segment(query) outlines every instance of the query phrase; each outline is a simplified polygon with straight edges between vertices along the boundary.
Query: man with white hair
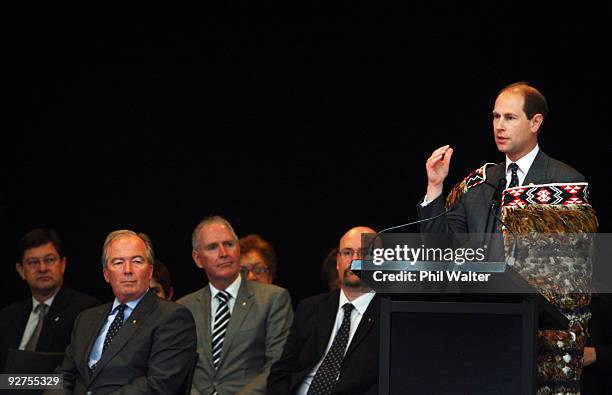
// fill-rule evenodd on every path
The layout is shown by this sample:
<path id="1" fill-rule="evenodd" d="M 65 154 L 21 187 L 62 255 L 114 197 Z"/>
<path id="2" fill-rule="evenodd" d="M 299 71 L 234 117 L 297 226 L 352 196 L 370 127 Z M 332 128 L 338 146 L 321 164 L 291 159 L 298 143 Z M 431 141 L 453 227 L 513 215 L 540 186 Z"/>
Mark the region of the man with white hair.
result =
<path id="1" fill-rule="evenodd" d="M 57 371 L 64 374 L 64 393 L 82 393 L 101 394 L 114 393 L 137 394 L 176 394 L 184 387 L 195 360 L 196 344 L 195 322 L 189 310 L 175 303 L 158 298 L 149 288 L 153 270 L 154 254 L 149 238 L 128 230 L 120 230 L 109 233 L 104 244 L 102 259 L 104 279 L 110 284 L 115 296 L 114 302 L 84 311 L 75 322 L 71 343 L 65 353 L 64 361 Z"/>

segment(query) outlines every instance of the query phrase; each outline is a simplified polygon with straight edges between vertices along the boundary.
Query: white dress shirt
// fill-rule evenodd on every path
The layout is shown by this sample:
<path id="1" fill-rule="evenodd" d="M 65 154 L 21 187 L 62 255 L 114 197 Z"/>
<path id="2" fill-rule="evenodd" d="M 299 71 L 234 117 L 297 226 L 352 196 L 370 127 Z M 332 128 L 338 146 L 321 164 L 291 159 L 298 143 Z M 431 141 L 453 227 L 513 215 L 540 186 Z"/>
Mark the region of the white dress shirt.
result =
<path id="1" fill-rule="evenodd" d="M 241 275 L 238 275 L 236 279 L 224 290 L 231 295 L 228 301 L 228 306 L 230 313 L 230 317 L 233 310 L 238 293 L 241 283 Z M 214 321 L 217 310 L 220 303 L 216 295 L 221 291 L 216 288 L 210 282 L 209 286 L 211 293 L 211 334 L 214 329 Z"/>
<path id="2" fill-rule="evenodd" d="M 515 162 L 518 167 L 517 173 L 519 181 L 518 186 L 522 186 L 529 170 L 536 156 L 539 151 L 539 147 L 536 143 L 536 146 L 527 154 Z M 511 177 L 511 171 L 508 167 L 512 162 L 506 155 L 506 168 L 506 186 L 510 185 Z"/>

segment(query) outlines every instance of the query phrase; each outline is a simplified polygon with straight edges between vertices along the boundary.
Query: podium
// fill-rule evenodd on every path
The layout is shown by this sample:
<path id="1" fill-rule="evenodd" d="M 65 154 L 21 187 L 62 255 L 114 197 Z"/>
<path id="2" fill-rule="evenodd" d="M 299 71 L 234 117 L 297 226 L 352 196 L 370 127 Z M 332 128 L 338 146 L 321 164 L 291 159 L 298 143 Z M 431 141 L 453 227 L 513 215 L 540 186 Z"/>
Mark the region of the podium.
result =
<path id="1" fill-rule="evenodd" d="M 460 265 L 444 262 L 385 262 L 384 267 L 374 265 L 367 261 L 354 261 L 352 269 L 378 293 L 382 295 L 380 317 L 379 395 L 414 394 L 471 394 L 535 394 L 537 380 L 536 363 L 538 329 L 565 329 L 568 325 L 567 319 L 539 293 L 503 262 L 481 262 L 470 265 Z M 454 284 L 450 281 L 436 281 L 433 285 L 425 281 L 393 281 L 392 285 L 381 281 L 382 273 L 403 274 L 402 278 L 408 277 L 406 273 L 419 274 L 424 271 L 439 273 L 448 279 L 446 271 L 481 274 L 480 278 L 488 278 L 486 282 L 465 282 Z"/>

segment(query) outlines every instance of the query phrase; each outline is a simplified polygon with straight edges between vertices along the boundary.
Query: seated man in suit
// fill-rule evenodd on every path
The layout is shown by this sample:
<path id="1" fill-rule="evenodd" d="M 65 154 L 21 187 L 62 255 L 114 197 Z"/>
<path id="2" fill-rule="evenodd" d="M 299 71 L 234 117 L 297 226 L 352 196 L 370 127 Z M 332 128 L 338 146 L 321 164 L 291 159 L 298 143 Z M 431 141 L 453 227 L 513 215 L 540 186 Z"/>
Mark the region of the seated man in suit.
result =
<path id="1" fill-rule="evenodd" d="M 290 334 L 285 345 L 281 359 L 273 365 L 268 380 L 268 394 L 283 395 L 287 394 L 312 395 L 343 394 L 350 395 L 378 393 L 379 312 L 379 301 L 372 290 L 349 269 L 353 259 L 361 259 L 361 234 L 376 232 L 368 227 L 357 227 L 350 230 L 341 238 L 336 260 L 336 267 L 341 281 L 340 290 L 307 298 L 299 304 Z"/>
<path id="2" fill-rule="evenodd" d="M 9 348 L 24 350 L 48 352 L 63 352 L 70 342 L 70 335 L 75 318 L 83 310 L 100 304 L 96 299 L 76 291 L 64 284 L 63 277 L 66 266 L 66 258 L 63 254 L 63 242 L 53 229 L 33 229 L 19 240 L 16 269 L 20 277 L 28 284 L 32 297 L 10 305 L 0 310 L 0 367 L 4 366 L 6 353 Z"/>
<path id="3" fill-rule="evenodd" d="M 198 335 L 198 361 L 193 379 L 192 394 L 210 395 L 251 394 L 265 394 L 266 381 L 271 365 L 280 357 L 293 317 L 293 313 L 289 293 L 281 287 L 247 280 L 246 275 L 240 275 L 240 251 L 239 240 L 229 222 L 221 217 L 215 216 L 204 219 L 195 229 L 192 236 L 192 256 L 197 266 L 205 271 L 210 282 L 207 286 L 177 301 L 188 307 L 195 317 Z"/>
<path id="4" fill-rule="evenodd" d="M 129 230 L 120 230 L 109 233 L 104 244 L 102 258 L 104 278 L 110 285 L 115 296 L 114 302 L 82 312 L 75 322 L 71 343 L 66 351 L 63 363 L 57 373 L 64 373 L 64 393 L 85 393 L 106 394 L 110 393 L 174 395 L 181 389 L 195 362 L 196 339 L 195 324 L 191 313 L 184 307 L 157 297 L 149 288 L 153 270 L 154 254 L 149 240 Z"/>

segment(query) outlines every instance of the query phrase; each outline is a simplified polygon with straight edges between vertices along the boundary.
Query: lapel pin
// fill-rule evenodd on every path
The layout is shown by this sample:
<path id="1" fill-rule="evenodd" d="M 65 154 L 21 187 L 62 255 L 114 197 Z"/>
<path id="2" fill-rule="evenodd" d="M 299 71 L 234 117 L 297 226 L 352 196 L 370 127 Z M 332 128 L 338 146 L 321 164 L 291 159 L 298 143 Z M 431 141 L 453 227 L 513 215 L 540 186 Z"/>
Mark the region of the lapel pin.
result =
<path id="1" fill-rule="evenodd" d="M 242 306 L 246 306 L 246 302 L 243 301 L 242 304 Z"/>
<path id="2" fill-rule="evenodd" d="M 368 322 L 371 322 L 372 320 L 372 318 L 368 318 Z"/>
<path id="3" fill-rule="evenodd" d="M 59 320 L 59 316 L 56 316 L 54 320 L 56 322 L 60 321 Z"/>
<path id="4" fill-rule="evenodd" d="M 132 321 L 134 325 L 135 324 L 137 323 L 137 320 L 134 320 Z"/>

